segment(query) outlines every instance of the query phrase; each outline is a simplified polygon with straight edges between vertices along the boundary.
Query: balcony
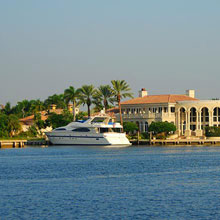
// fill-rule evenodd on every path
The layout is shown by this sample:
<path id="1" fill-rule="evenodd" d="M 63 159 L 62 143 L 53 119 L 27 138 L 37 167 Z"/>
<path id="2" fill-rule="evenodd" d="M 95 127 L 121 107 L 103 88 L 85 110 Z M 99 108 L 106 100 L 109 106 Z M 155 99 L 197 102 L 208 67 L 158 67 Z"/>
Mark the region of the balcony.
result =
<path id="1" fill-rule="evenodd" d="M 127 112 L 122 112 L 122 114 L 123 118 L 127 119 L 131 118 L 129 119 L 144 118 L 142 119 L 149 118 L 153 118 L 151 119 L 157 118 L 170 117 L 174 116 L 175 113 L 161 112 L 160 113 L 158 112 L 155 113 L 151 112 L 142 112 L 136 113 L 138 112 L 130 113 L 132 112 L 126 113 Z"/>

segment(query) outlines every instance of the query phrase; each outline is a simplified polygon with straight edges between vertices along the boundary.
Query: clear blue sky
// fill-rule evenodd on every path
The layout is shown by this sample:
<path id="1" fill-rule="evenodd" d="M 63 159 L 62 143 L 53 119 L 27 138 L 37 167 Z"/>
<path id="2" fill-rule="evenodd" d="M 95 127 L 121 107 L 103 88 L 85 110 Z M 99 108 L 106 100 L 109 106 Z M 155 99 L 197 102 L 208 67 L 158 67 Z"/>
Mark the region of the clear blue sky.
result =
<path id="1" fill-rule="evenodd" d="M 62 0 L 0 0 L 0 103 L 4 104 L 7 100 L 14 104 L 19 100 L 40 98 L 42 100 L 55 93 L 61 93 L 69 86 L 79 87 L 84 84 L 93 84 L 97 86 L 104 84 L 109 84 L 112 79 L 125 79 L 130 85 L 135 95 L 142 86 L 146 88 L 150 94 L 165 94 L 172 93 L 181 94 L 187 89 L 195 89 L 198 97 L 204 99 L 220 97 L 220 0 L 214 0 L 110 0 Z"/>

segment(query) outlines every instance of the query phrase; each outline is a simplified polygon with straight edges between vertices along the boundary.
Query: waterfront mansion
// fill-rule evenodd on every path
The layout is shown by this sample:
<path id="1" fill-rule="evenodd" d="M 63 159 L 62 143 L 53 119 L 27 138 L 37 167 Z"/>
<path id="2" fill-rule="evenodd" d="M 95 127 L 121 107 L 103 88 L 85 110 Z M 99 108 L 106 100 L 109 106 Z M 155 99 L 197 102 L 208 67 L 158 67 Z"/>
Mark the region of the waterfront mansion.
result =
<path id="1" fill-rule="evenodd" d="M 186 90 L 186 93 L 183 95 L 177 95 L 173 94 L 165 95 L 148 95 L 148 92 L 144 89 L 139 90 L 139 97 L 129 100 L 125 101 L 121 103 L 122 113 L 123 118 L 124 122 L 130 121 L 136 123 L 139 127 L 140 132 L 145 132 L 148 130 L 148 126 L 154 121 L 165 121 L 170 122 L 175 124 L 177 128 L 177 132 L 176 133 L 180 136 L 202 136 L 204 132 L 204 128 L 207 126 L 220 126 L 220 100 L 200 100 L 195 98 L 195 90 Z"/>

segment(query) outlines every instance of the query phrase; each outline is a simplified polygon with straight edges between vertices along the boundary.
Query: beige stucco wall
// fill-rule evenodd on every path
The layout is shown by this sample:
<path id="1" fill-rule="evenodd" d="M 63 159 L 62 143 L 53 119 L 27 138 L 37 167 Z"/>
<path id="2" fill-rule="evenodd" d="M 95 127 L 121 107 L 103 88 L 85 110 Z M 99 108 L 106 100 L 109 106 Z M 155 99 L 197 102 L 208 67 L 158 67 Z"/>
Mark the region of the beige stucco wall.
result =
<path id="1" fill-rule="evenodd" d="M 141 132 L 145 132 L 144 123 L 148 123 L 148 127 L 152 122 L 159 121 L 166 121 L 170 122 L 175 123 L 175 112 L 171 112 L 171 107 L 175 107 L 175 103 L 156 103 L 154 104 L 143 104 L 123 105 L 122 108 L 122 115 L 124 122 L 128 121 L 138 123 L 140 124 L 140 130 Z M 117 115 L 117 120 L 119 120 L 119 115 Z M 164 111 L 165 109 L 163 108 L 166 108 L 166 112 Z"/>
<path id="2" fill-rule="evenodd" d="M 125 121 L 138 122 L 139 124 L 143 124 L 147 122 L 149 126 L 153 121 L 166 121 L 174 123 L 179 131 L 179 135 L 184 135 L 189 136 L 193 134 L 190 130 L 190 125 L 194 124 L 196 126 L 196 130 L 195 135 L 199 136 L 203 136 L 203 126 L 220 126 L 220 121 L 214 122 L 213 117 L 213 112 L 216 107 L 220 107 L 220 100 L 199 100 L 197 101 L 182 101 L 175 103 L 163 103 L 147 104 L 143 104 L 123 105 L 122 110 L 123 120 Z M 183 131 L 183 127 L 180 126 L 180 117 L 178 121 L 178 115 L 181 108 L 185 108 L 185 118 L 184 118 L 186 125 L 184 125 L 184 132 L 181 132 L 181 128 Z M 201 122 L 201 112 L 203 108 L 207 108 L 209 113 L 209 120 L 208 124 L 204 122 L 199 123 L 199 119 Z M 195 107 L 197 114 L 197 122 L 190 122 L 190 109 Z M 175 107 L 175 112 L 171 112 L 171 107 Z M 141 125 L 140 129 L 143 133 L 144 131 Z M 167 112 L 164 112 L 164 108 L 167 108 Z M 161 111 L 159 113 L 158 110 L 161 107 Z M 153 111 L 154 107 L 157 111 Z M 116 118 L 119 119 L 119 114 Z M 128 113 L 128 108 L 130 110 Z M 151 111 L 148 110 L 151 109 Z"/>
<path id="3" fill-rule="evenodd" d="M 179 135 L 191 136 L 193 134 L 192 131 L 192 126 L 194 126 L 194 131 L 196 136 L 200 136 L 204 135 L 204 127 L 209 126 L 220 126 L 220 122 L 216 116 L 214 118 L 214 109 L 216 108 L 220 108 L 220 100 L 200 100 L 198 101 L 185 101 L 177 102 L 176 107 L 176 119 L 175 124 L 176 124 Z M 195 111 L 196 116 L 195 117 L 195 121 L 191 121 L 191 112 L 193 108 L 197 111 Z M 206 108 L 207 110 L 207 114 L 208 115 L 204 116 L 204 110 L 202 114 L 202 111 L 202 110 Z M 205 119 L 207 118 L 208 120 Z"/>

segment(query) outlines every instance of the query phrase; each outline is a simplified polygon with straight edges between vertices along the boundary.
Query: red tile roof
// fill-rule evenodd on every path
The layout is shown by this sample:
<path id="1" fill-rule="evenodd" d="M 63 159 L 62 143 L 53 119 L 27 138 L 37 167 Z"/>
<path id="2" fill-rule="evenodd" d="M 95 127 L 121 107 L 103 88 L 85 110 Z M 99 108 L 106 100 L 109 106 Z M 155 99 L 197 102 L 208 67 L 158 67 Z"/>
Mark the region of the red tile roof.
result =
<path id="1" fill-rule="evenodd" d="M 31 115 L 24 118 L 18 120 L 24 124 L 28 125 L 33 124 L 34 120 L 34 115 Z M 41 120 L 45 121 L 48 117 L 46 114 L 47 114 L 46 111 L 42 111 L 41 113 L 40 111 L 41 116 Z"/>
<path id="2" fill-rule="evenodd" d="M 149 95 L 144 97 L 140 97 L 125 101 L 121 103 L 121 105 L 130 104 L 148 104 L 165 103 L 176 103 L 178 101 L 190 101 L 197 100 L 199 99 L 188 97 L 190 96 L 182 95 L 174 95 L 170 94 L 168 95 Z"/>
<path id="3" fill-rule="evenodd" d="M 112 107 L 114 108 L 107 109 L 106 112 L 107 113 L 113 112 L 114 113 L 119 113 L 119 108 L 117 107 Z"/>
<path id="4" fill-rule="evenodd" d="M 31 115 L 26 117 L 18 120 L 20 121 L 20 122 L 24 124 L 33 124 L 34 120 L 34 115 Z M 43 111 L 39 112 L 41 115 L 41 120 L 45 121 L 48 117 L 48 115 L 47 111 Z M 50 113 L 62 114 L 63 110 L 64 109 L 52 109 L 48 111 L 50 111 Z"/>

